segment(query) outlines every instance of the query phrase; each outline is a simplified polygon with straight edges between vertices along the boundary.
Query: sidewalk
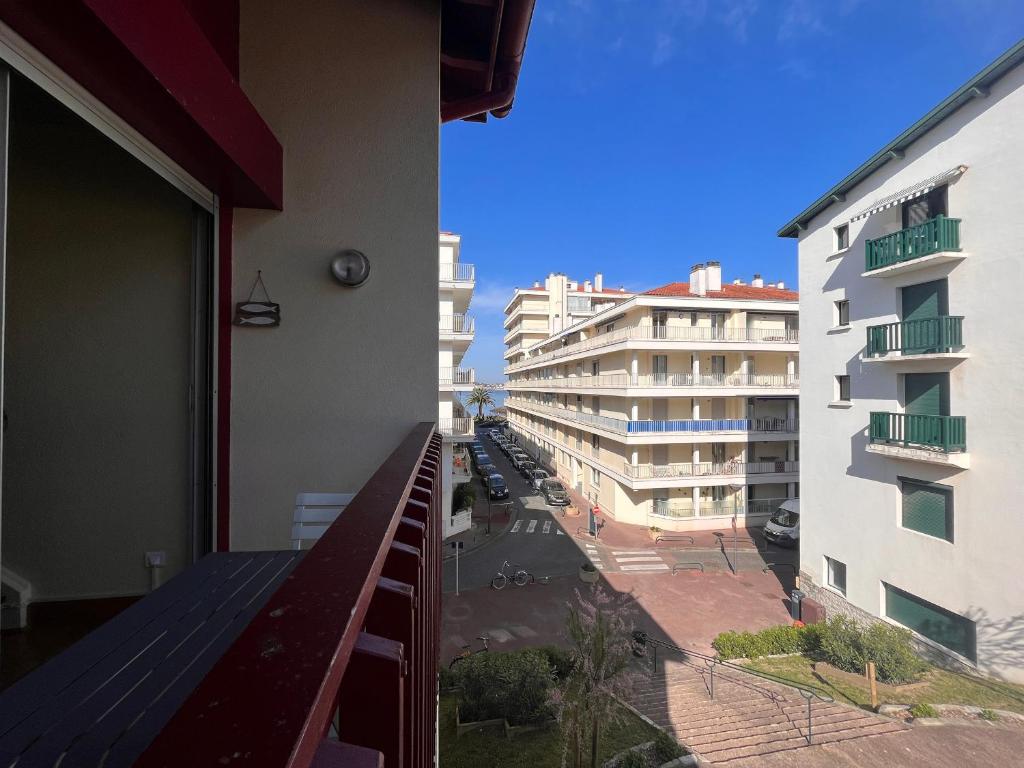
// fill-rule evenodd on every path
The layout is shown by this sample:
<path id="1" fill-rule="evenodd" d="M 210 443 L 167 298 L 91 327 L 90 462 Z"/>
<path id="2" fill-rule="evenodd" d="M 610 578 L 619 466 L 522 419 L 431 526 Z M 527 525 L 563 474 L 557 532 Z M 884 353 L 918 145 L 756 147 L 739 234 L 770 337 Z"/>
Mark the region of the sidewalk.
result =
<path id="1" fill-rule="evenodd" d="M 676 533 L 669 531 L 663 532 L 666 537 L 691 536 L 694 540 L 692 544 L 688 541 L 679 539 L 657 542 L 650 536 L 647 526 L 629 524 L 618 522 L 610 515 L 602 511 L 599 517 L 603 524 L 599 533 L 598 541 L 608 546 L 626 549 L 636 549 L 657 547 L 676 548 L 683 546 L 698 548 L 718 549 L 723 541 L 727 549 L 733 549 L 733 530 L 729 521 L 724 521 L 724 526 L 719 529 Z M 760 527 L 748 529 L 740 525 L 736 531 L 736 546 L 742 550 L 763 548 L 764 544 Z M 567 489 L 573 504 L 581 511 L 576 527 L 586 529 L 589 523 L 588 511 L 593 504 L 573 489 Z M 575 532 L 575 527 L 570 526 L 563 523 L 569 533 Z"/>
<path id="2" fill-rule="evenodd" d="M 487 491 L 481 485 L 478 479 L 475 475 L 473 480 L 476 497 L 473 508 L 471 529 L 447 538 L 443 542 L 445 550 L 444 560 L 453 559 L 456 555 L 451 543 L 460 541 L 464 544 L 459 556 L 463 556 L 501 537 L 510 528 L 516 517 L 514 505 L 501 507 L 496 506 L 499 502 L 491 502 L 492 510 L 490 522 L 490 536 L 487 535 L 488 525 L 488 512 Z"/>

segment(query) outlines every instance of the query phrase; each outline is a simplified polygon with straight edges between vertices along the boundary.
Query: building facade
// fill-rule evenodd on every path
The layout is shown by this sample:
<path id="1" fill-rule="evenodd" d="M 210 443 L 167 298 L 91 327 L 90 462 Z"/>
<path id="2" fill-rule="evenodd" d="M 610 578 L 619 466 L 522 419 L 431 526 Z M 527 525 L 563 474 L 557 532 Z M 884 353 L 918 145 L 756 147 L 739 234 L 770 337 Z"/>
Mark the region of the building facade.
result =
<path id="1" fill-rule="evenodd" d="M 805 587 L 832 609 L 867 619 L 880 618 L 910 628 L 936 658 L 1024 682 L 1024 597 L 1019 586 L 1024 574 L 1020 553 L 1024 524 L 1015 500 L 1023 489 L 1018 462 L 1024 438 L 1013 407 L 997 405 L 1024 385 L 1024 368 L 1015 360 L 1020 334 L 1005 313 L 1018 303 L 1024 272 L 1017 230 L 1024 168 L 1024 44 L 1018 44 L 787 224 L 778 234 L 799 239 L 801 355 L 815 363 L 806 367 L 800 395 L 802 462 L 801 568 Z"/>
<path id="2" fill-rule="evenodd" d="M 529 356 L 506 368 L 510 428 L 567 484 L 619 521 L 674 530 L 716 528 L 736 518 L 740 524 L 763 520 L 784 500 L 798 495 L 798 295 L 781 285 L 766 285 L 758 275 L 751 284 L 722 284 L 720 264 L 695 265 L 688 283 L 672 283 L 618 302 L 532 346 Z"/>
<path id="3" fill-rule="evenodd" d="M 549 337 L 610 306 L 623 301 L 633 295 L 622 288 L 605 290 L 603 275 L 597 272 L 593 281 L 575 281 L 562 274 L 550 273 L 542 285 L 538 280 L 531 288 L 517 288 L 505 308 L 505 359 L 511 366 L 524 359 L 531 350 Z"/>
<path id="4" fill-rule="evenodd" d="M 469 528 L 470 516 L 464 515 L 457 519 L 450 514 L 452 492 L 455 484 L 469 482 L 471 478 L 466 454 L 461 444 L 473 438 L 474 430 L 473 419 L 465 410 L 459 393 L 471 391 L 475 383 L 475 370 L 461 366 L 463 359 L 474 337 L 475 327 L 474 319 L 467 314 L 475 285 L 475 265 L 460 261 L 461 237 L 457 234 L 442 231 L 439 237 L 439 350 L 438 425 L 443 439 L 442 454 L 443 465 L 452 469 L 443 476 L 443 492 L 442 507 L 445 525 L 444 535 L 447 536 Z"/>

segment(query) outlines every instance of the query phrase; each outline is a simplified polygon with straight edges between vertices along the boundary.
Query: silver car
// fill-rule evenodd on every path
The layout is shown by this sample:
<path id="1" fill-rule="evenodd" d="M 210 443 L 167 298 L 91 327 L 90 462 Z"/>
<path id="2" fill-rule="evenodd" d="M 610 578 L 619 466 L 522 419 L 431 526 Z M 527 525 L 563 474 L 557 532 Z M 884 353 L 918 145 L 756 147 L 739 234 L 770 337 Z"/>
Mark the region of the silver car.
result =
<path id="1" fill-rule="evenodd" d="M 546 471 L 541 469 L 537 469 L 532 472 L 531 483 L 534 489 L 538 491 L 540 490 L 542 482 L 550 477 L 550 474 Z"/>

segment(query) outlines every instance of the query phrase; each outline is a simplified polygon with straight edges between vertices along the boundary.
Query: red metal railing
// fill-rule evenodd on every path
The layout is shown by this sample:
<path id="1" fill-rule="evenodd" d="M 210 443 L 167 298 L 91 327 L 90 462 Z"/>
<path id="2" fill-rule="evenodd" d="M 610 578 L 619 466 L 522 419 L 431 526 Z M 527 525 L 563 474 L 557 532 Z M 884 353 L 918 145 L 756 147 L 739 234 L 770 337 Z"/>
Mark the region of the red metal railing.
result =
<path id="1" fill-rule="evenodd" d="M 434 763 L 437 663 L 440 635 L 441 522 L 440 438 L 431 423 L 419 424 L 387 459 L 200 684 L 137 763 L 146 768 L 180 766 L 221 768 L 237 763 L 253 768 L 295 768 L 374 765 L 426 768 Z M 327 740 L 331 723 L 337 727 L 338 741 Z"/>

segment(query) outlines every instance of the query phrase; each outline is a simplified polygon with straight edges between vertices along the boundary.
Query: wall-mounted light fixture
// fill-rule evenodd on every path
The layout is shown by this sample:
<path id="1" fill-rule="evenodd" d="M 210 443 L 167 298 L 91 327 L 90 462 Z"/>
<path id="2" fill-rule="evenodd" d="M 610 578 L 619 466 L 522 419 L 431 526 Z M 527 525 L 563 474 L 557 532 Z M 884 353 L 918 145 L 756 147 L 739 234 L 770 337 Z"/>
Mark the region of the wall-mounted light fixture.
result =
<path id="1" fill-rule="evenodd" d="M 347 287 L 357 287 L 365 283 L 369 276 L 370 270 L 369 260 L 362 252 L 352 249 L 346 249 L 332 259 L 330 266 L 331 273 L 340 284 Z"/>

